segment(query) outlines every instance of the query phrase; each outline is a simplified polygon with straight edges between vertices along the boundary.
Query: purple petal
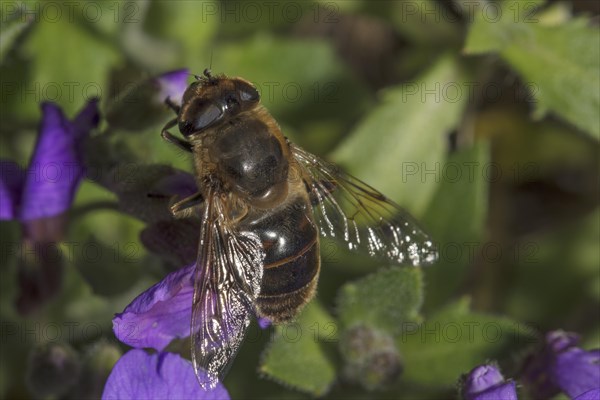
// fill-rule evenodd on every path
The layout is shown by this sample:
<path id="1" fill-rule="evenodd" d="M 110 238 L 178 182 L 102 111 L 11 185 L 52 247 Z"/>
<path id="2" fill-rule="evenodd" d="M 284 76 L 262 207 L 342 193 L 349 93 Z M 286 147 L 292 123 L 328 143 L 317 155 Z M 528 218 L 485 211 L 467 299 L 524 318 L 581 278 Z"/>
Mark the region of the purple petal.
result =
<path id="1" fill-rule="evenodd" d="M 476 367 L 469 373 L 465 384 L 466 388 L 466 393 L 477 393 L 503 382 L 504 378 L 498 369 L 490 365 L 482 365 Z"/>
<path id="2" fill-rule="evenodd" d="M 268 318 L 260 317 L 257 321 L 260 328 L 262 329 L 266 329 L 273 324 L 272 323 Z"/>
<path id="3" fill-rule="evenodd" d="M 95 128 L 99 124 L 100 120 L 100 114 L 98 106 L 99 100 L 96 98 L 89 100 L 88 102 L 75 118 L 72 123 L 74 127 L 74 133 L 79 143 L 83 143 L 81 139 L 85 139 L 91 130 Z"/>
<path id="4" fill-rule="evenodd" d="M 554 382 L 558 386 L 567 394 L 572 398 L 576 397 L 592 389 L 596 389 L 600 388 L 600 349 L 589 351 L 585 351 L 579 348 L 572 347 L 558 354 L 553 370 Z"/>
<path id="5" fill-rule="evenodd" d="M 561 351 L 577 345 L 580 341 L 580 337 L 578 334 L 571 332 L 567 332 L 560 330 L 555 331 L 551 331 L 546 334 L 546 342 L 553 352 L 557 353 Z"/>
<path id="6" fill-rule="evenodd" d="M 198 248 L 197 237 L 200 230 L 200 221 L 193 218 L 186 218 L 184 219 L 173 219 L 169 221 L 160 221 L 147 225 L 140 234 L 140 239 L 145 247 L 152 252 L 164 258 L 171 264 L 175 266 L 194 264 L 197 258 Z"/>
<path id="7" fill-rule="evenodd" d="M 58 106 L 51 103 L 43 103 L 42 108 L 43 116 L 37 143 L 28 168 L 23 194 L 20 215 L 20 220 L 28 220 L 56 215 L 68 210 L 73 200 L 75 192 L 83 176 L 84 171 L 79 150 L 81 142 L 89 132 L 90 128 L 97 122 L 97 102 L 93 99 L 76 119 L 76 123 L 69 122 Z"/>
<path id="8" fill-rule="evenodd" d="M 175 104 L 180 104 L 184 93 L 188 86 L 187 81 L 189 74 L 187 69 L 182 69 L 165 73 L 153 79 L 158 83 L 159 88 L 159 92 L 157 100 L 162 105 L 168 96 Z"/>
<path id="9" fill-rule="evenodd" d="M 548 332 L 544 346 L 538 352 L 529 356 L 526 361 L 521 379 L 526 385 L 532 397 L 537 398 L 549 398 L 561 392 L 565 392 L 572 398 L 592 389 L 600 388 L 600 350 L 586 351 L 576 347 L 579 341 L 579 336 L 574 333 L 559 331 Z"/>
<path id="10" fill-rule="evenodd" d="M 21 200 L 22 190 L 25 180 L 25 172 L 22 168 L 12 161 L 6 160 L 0 160 L 0 220 L 8 220 L 17 218 L 19 211 L 19 205 Z"/>
<path id="11" fill-rule="evenodd" d="M 194 271 L 194 265 L 190 265 L 168 275 L 162 280 L 135 298 L 125 309 L 123 313 L 117 314 L 113 320 L 113 329 L 117 338 L 124 343 L 137 348 L 153 348 L 160 351 L 166 347 L 173 339 L 190 336 L 191 311 L 193 295 L 192 275 Z"/>
<path id="12" fill-rule="evenodd" d="M 514 381 L 510 381 L 495 386 L 486 390 L 482 392 L 470 395 L 467 399 L 472 400 L 518 400 L 516 389 L 516 385 Z"/>
<path id="13" fill-rule="evenodd" d="M 467 400 L 515 400 L 517 399 L 515 382 L 511 381 L 506 382 L 504 378 L 498 369 L 491 365 L 483 365 L 475 368 L 468 374 L 463 387 L 464 398 Z"/>
<path id="14" fill-rule="evenodd" d="M 115 365 L 106 383 L 102 399 L 133 399 L 137 400 L 154 399 L 230 399 L 229 394 L 221 383 L 209 391 L 203 390 L 197 380 L 190 362 L 173 353 L 161 353 L 150 355 L 143 350 L 135 349 L 124 354 Z"/>
<path id="15" fill-rule="evenodd" d="M 163 195 L 168 196 L 178 195 L 181 198 L 186 198 L 198 192 L 198 189 L 194 175 L 183 171 L 176 171 L 176 172 L 161 179 L 153 186 L 153 190 Z"/>
<path id="16" fill-rule="evenodd" d="M 600 400 L 600 389 L 592 389 L 574 398 L 574 400 Z"/>

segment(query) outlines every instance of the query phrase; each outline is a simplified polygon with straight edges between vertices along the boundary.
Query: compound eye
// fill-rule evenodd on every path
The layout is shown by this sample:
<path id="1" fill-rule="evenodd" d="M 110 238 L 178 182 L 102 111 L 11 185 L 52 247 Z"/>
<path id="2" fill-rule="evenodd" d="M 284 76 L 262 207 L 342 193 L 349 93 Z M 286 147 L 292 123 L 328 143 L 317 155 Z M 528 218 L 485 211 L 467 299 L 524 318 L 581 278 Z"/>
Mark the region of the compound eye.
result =
<path id="1" fill-rule="evenodd" d="M 223 115 L 223 111 L 217 105 L 213 104 L 207 104 L 198 114 L 193 127 L 197 130 L 201 130 L 207 127 L 215 122 L 220 119 Z"/>
<path id="2" fill-rule="evenodd" d="M 247 83 L 242 81 L 238 81 L 236 85 L 236 89 L 239 97 L 242 103 L 254 103 L 259 101 L 260 97 L 259 93 L 255 87 Z"/>
<path id="3" fill-rule="evenodd" d="M 189 119 L 181 120 L 179 124 L 179 128 L 182 134 L 186 136 L 191 135 L 191 134 L 202 130 L 213 124 L 222 118 L 224 114 L 222 109 L 213 103 L 203 102 L 196 102 L 185 112 L 185 116 Z"/>

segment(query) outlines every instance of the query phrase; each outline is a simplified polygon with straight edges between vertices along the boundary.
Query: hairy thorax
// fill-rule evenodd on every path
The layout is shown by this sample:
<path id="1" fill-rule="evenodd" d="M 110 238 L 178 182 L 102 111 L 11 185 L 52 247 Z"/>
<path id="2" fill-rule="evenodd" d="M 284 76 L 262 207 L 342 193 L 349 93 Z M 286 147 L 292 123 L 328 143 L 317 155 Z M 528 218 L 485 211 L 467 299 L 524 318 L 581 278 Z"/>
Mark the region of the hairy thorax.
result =
<path id="1" fill-rule="evenodd" d="M 270 208 L 278 205 L 287 197 L 289 189 L 288 185 L 290 168 L 288 146 L 282 135 L 273 135 L 270 114 L 255 113 L 251 116 L 242 114 L 206 131 L 199 137 L 194 139 L 194 145 L 202 155 L 196 159 L 196 167 L 199 177 L 205 181 L 216 181 L 222 188 L 223 192 L 230 193 L 248 203 L 250 207 L 265 208 Z"/>

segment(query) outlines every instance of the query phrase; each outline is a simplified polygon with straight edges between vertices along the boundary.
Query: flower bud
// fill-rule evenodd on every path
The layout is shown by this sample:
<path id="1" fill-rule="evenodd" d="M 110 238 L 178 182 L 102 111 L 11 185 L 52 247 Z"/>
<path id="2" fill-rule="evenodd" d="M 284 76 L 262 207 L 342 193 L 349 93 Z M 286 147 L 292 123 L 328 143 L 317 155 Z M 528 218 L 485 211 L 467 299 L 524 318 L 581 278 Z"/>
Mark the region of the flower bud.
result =
<path id="1" fill-rule="evenodd" d="M 387 349 L 380 351 L 369 356 L 364 365 L 363 371 L 360 382 L 361 382 L 362 386 L 369 390 L 374 390 L 391 384 L 396 381 L 402 372 L 403 368 L 399 355 L 395 348 L 391 347 Z"/>
<path id="2" fill-rule="evenodd" d="M 29 367 L 27 375 L 27 382 L 30 389 L 36 398 L 57 397 L 61 396 L 68 392 L 69 390 L 78 379 L 80 374 L 80 363 L 78 353 L 66 343 L 45 343 L 34 348 L 29 361 Z"/>
<path id="3" fill-rule="evenodd" d="M 118 98 L 107 107 L 106 118 L 111 127 L 132 132 L 140 132 L 161 122 L 170 115 L 175 116 L 174 112 L 166 106 L 165 101 L 167 97 L 175 104 L 180 104 L 184 92 L 187 87 L 188 69 L 183 69 L 166 73 L 156 77 L 144 80 L 133 85 L 119 94 Z"/>
<path id="4" fill-rule="evenodd" d="M 97 399 L 101 397 L 105 383 L 113 367 L 121 356 L 121 352 L 118 347 L 105 341 L 100 341 L 92 346 L 86 353 L 84 357 L 82 370 L 79 381 L 70 393 L 69 398 L 80 399 Z"/>
<path id="5" fill-rule="evenodd" d="M 344 335 L 340 344 L 342 355 L 343 353 L 345 359 L 350 363 L 363 363 L 365 358 L 373 351 L 374 343 L 376 339 L 374 330 L 364 325 L 359 325 L 352 328 Z"/>
<path id="6" fill-rule="evenodd" d="M 590 390 L 600 388 L 600 349 L 587 350 L 577 347 L 580 339 L 576 333 L 559 330 L 547 333 L 544 342 L 524 360 L 521 381 L 531 397 L 543 399 L 550 398 L 561 392 L 572 398 L 576 398 Z"/>
<path id="7" fill-rule="evenodd" d="M 165 185 L 165 181 L 189 181 L 188 187 L 194 184 L 193 176 L 184 172 L 175 169 L 169 166 L 153 164 L 149 165 L 138 164 L 130 166 L 117 166 L 110 173 L 110 184 L 109 189 L 117 195 L 120 210 L 148 223 L 174 219 L 168 207 L 176 194 L 180 200 L 187 193 L 193 190 L 191 186 L 184 190 L 178 184 L 176 192 L 171 191 L 176 188 Z"/>
<path id="8" fill-rule="evenodd" d="M 466 400 L 517 400 L 516 387 L 515 382 L 504 378 L 496 366 L 490 364 L 477 366 L 466 375 L 462 377 L 461 386 L 462 398 Z"/>
<path id="9" fill-rule="evenodd" d="M 349 381 L 356 382 L 368 390 L 375 390 L 380 389 L 394 382 L 400 375 L 403 368 L 400 356 L 397 350 L 392 336 L 386 333 L 364 325 L 359 325 L 350 329 L 344 334 L 340 343 L 340 350 L 346 362 L 344 370 L 344 375 Z"/>
<path id="10" fill-rule="evenodd" d="M 200 221 L 191 218 L 187 219 L 164 221 L 160 221 L 150 224 L 144 228 L 140 235 L 141 242 L 149 251 L 160 256 L 166 261 L 175 269 L 179 268 L 183 265 L 189 265 L 194 263 L 197 257 L 198 245 L 197 234 L 200 229 Z"/>

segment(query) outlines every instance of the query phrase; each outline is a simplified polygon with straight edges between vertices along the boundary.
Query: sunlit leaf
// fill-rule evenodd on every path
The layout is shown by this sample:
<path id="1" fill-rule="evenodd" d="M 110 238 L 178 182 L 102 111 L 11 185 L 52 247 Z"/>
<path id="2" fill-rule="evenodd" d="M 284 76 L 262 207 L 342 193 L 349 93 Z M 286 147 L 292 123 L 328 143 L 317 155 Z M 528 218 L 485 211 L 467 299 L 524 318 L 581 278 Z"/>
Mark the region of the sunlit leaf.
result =
<path id="1" fill-rule="evenodd" d="M 399 333 L 402 329 L 405 322 L 416 322 L 419 318 L 419 311 L 423 298 L 423 287 L 421 270 L 417 268 L 400 268 L 396 267 L 385 270 L 381 270 L 358 281 L 346 284 L 340 290 L 337 303 L 337 308 L 341 324 L 346 328 L 361 324 L 385 330 L 391 334 Z"/>
<path id="2" fill-rule="evenodd" d="M 597 113 L 600 108 L 600 37 L 597 27 L 589 27 L 587 19 L 575 19 L 561 24 L 541 23 L 536 14 L 532 14 L 531 1 L 525 8 L 521 2 L 509 1 L 504 4 L 495 18 L 490 19 L 482 12 L 477 12 L 466 43 L 465 52 L 471 54 L 490 52 L 498 52 L 521 76 L 537 101 L 536 116 L 541 117 L 549 110 L 596 137 L 600 139 L 600 120 Z"/>
<path id="3" fill-rule="evenodd" d="M 465 83 L 466 75 L 455 58 L 451 56 L 442 56 L 433 67 L 417 80 L 386 91 L 380 105 L 367 115 L 354 131 L 336 150 L 333 155 L 334 160 L 348 167 L 350 172 L 381 191 L 417 216 L 422 215 L 435 192 L 438 183 L 433 179 L 427 179 L 443 160 L 448 139 L 447 135 L 456 127 L 468 98 Z"/>
<path id="4" fill-rule="evenodd" d="M 303 311 L 296 322 L 286 325 L 277 326 L 271 343 L 264 353 L 260 368 L 260 371 L 268 377 L 283 384 L 311 394 L 317 396 L 325 394 L 337 376 L 335 366 L 330 357 L 325 351 L 324 346 L 327 342 L 335 342 L 337 338 L 337 322 L 314 300 Z"/>

